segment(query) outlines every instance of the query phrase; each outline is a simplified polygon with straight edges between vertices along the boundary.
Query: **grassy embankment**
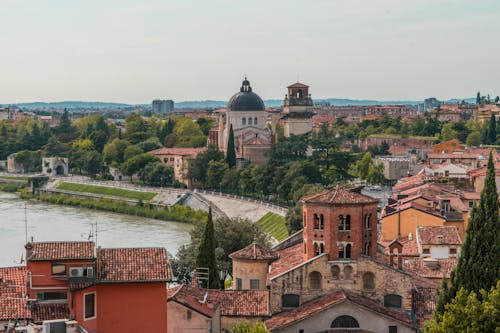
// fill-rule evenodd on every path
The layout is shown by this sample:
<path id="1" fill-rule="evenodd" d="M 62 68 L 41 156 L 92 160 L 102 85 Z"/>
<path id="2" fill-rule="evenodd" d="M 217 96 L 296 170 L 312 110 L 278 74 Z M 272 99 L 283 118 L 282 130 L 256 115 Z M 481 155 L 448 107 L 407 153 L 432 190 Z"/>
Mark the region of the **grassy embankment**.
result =
<path id="1" fill-rule="evenodd" d="M 269 234 L 277 240 L 281 241 L 285 239 L 289 236 L 287 228 L 285 222 L 285 218 L 277 214 L 269 212 L 263 216 L 257 223 L 265 232 Z"/>
<path id="2" fill-rule="evenodd" d="M 10 183 L 4 183 L 0 184 L 0 191 L 5 192 L 13 193 L 16 192 L 25 187 L 25 185 L 18 182 L 14 182 Z M 28 177 L 22 176 L 8 176 L 0 175 L 0 179 L 10 180 L 23 181 L 28 181 Z"/>
<path id="3" fill-rule="evenodd" d="M 143 192 L 123 189 L 111 187 L 91 185 L 84 184 L 70 183 L 64 182 L 58 185 L 57 189 L 78 192 L 88 193 L 118 197 L 129 199 L 133 199 L 137 200 L 148 201 L 152 199 L 157 193 L 151 192 Z"/>
<path id="4" fill-rule="evenodd" d="M 0 175 L 1 180 L 2 179 L 6 179 L 19 180 L 28 181 L 28 177 L 26 176 L 10 176 Z"/>

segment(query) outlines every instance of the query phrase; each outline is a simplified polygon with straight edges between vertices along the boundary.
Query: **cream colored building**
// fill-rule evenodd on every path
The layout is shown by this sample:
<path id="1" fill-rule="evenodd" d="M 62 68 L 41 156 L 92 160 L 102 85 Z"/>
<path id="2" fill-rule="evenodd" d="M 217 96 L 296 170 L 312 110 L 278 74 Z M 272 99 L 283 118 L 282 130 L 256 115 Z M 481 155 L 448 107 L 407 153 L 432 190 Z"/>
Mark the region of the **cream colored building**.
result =
<path id="1" fill-rule="evenodd" d="M 199 153 L 206 151 L 205 147 L 200 148 L 162 148 L 151 151 L 149 153 L 156 156 L 160 158 L 161 162 L 165 164 L 173 167 L 174 173 L 174 179 L 181 183 L 182 183 L 189 187 L 193 185 L 188 177 L 188 173 L 191 162 L 196 158 Z"/>

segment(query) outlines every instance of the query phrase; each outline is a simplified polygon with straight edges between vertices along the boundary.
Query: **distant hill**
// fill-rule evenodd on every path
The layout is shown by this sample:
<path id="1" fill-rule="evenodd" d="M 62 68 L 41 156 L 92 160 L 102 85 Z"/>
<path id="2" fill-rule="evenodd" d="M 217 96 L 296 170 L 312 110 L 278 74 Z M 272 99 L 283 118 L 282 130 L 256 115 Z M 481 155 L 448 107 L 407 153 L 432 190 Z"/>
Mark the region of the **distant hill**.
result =
<path id="1" fill-rule="evenodd" d="M 128 108 L 136 106 L 147 108 L 152 104 L 137 104 L 137 105 L 121 103 L 99 102 L 67 101 L 59 102 L 36 102 L 9 104 L 11 105 L 26 109 L 87 109 Z M 314 99 L 315 104 L 326 104 L 342 106 L 351 105 L 375 105 L 379 104 L 390 105 L 414 105 L 424 102 L 422 101 L 409 100 L 393 101 L 369 100 L 343 99 L 341 98 L 328 98 L 326 99 Z M 183 101 L 175 103 L 175 108 L 196 109 L 215 109 L 227 107 L 227 101 L 213 100 L 204 100 L 202 101 Z M 283 100 L 279 99 L 269 99 L 264 101 L 267 107 L 278 107 L 283 104 Z M 455 99 L 444 101 L 447 103 L 454 103 L 462 101 L 462 99 Z M 475 103 L 476 98 L 466 98 L 465 101 L 471 103 Z M 0 104 L 0 106 L 9 106 L 6 104 Z"/>

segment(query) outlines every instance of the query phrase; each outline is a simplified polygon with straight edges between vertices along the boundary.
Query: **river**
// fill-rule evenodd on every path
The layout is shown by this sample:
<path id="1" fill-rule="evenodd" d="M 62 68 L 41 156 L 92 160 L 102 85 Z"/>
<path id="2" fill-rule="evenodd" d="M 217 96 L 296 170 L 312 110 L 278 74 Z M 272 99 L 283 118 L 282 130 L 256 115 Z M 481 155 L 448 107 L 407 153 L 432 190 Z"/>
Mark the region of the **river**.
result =
<path id="1" fill-rule="evenodd" d="M 7 266 L 19 265 L 23 253 L 26 236 L 25 229 L 25 220 L 27 220 L 28 240 L 33 236 L 34 241 L 87 241 L 97 221 L 97 245 L 104 247 L 144 247 L 157 246 L 164 247 L 174 256 L 180 246 L 189 242 L 189 232 L 191 225 L 184 223 L 163 221 L 101 211 L 22 200 L 13 194 L 0 192 L 0 267 Z"/>

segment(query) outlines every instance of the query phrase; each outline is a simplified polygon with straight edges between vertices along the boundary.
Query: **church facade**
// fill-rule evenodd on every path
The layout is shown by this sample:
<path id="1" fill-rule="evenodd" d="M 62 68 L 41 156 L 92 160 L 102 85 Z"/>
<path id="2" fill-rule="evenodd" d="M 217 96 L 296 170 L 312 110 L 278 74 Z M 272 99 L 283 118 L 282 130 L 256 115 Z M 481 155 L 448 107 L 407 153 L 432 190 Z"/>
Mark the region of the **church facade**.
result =
<path id="1" fill-rule="evenodd" d="M 270 149 L 273 142 L 273 136 L 271 131 L 267 126 L 267 114 L 263 100 L 253 91 L 249 81 L 245 78 L 239 91 L 230 98 L 226 110 L 217 111 L 217 129 L 211 136 L 210 143 L 216 144 L 222 152 L 226 152 L 228 144 L 231 127 L 233 131 L 236 155 L 239 160 L 246 160 L 258 165 L 263 164 L 268 160 L 267 153 Z"/>

